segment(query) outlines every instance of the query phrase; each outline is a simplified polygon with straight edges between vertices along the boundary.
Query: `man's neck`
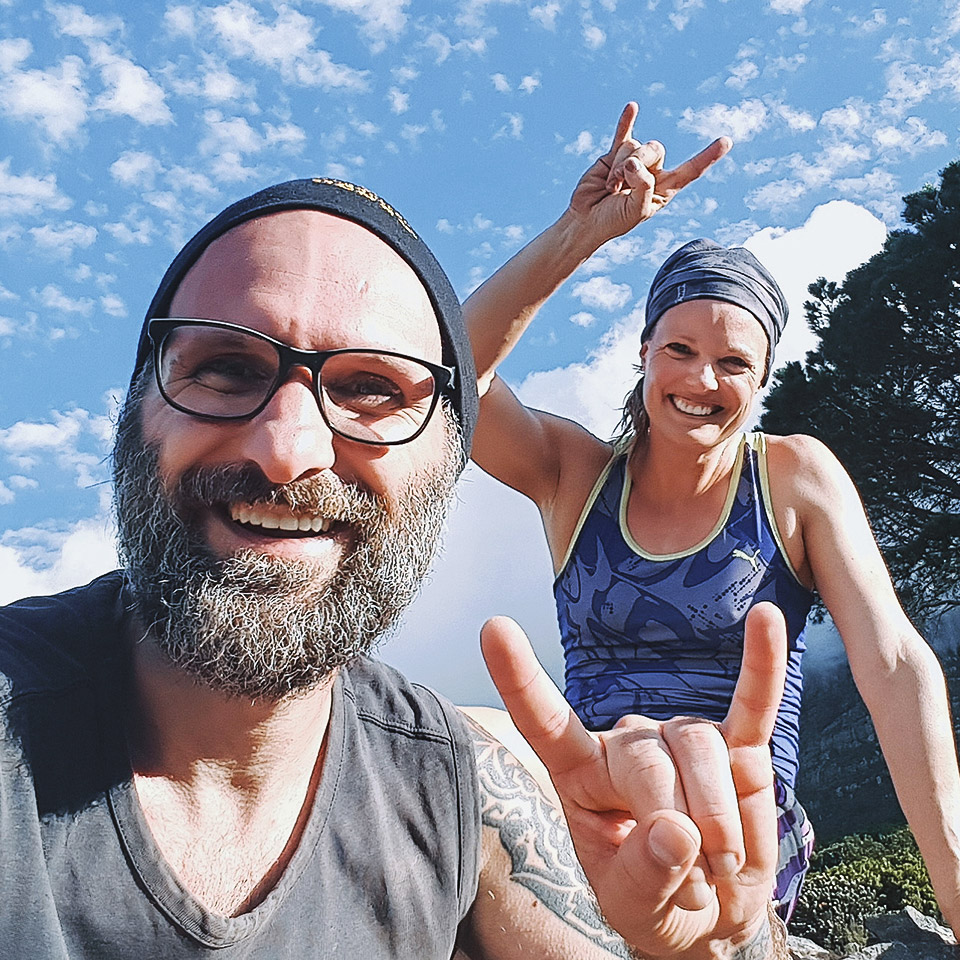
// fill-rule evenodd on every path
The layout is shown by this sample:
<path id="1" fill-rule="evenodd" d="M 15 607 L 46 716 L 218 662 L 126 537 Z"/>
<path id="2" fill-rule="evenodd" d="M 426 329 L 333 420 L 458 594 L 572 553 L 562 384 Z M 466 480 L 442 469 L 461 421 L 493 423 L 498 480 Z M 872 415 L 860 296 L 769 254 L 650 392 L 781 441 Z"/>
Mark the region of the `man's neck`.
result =
<path id="1" fill-rule="evenodd" d="M 135 771 L 147 775 L 164 775 L 188 781 L 196 765 L 222 765 L 244 771 L 254 779 L 280 777 L 290 768 L 302 775 L 303 757 L 318 755 L 329 721 L 335 675 L 318 688 L 277 701 L 247 699 L 223 693 L 197 681 L 169 661 L 149 637 L 133 645 L 132 665 L 133 693 L 128 737 Z"/>
<path id="2" fill-rule="evenodd" d="M 322 772 L 325 736 L 330 722 L 333 679 L 312 691 L 277 702 L 253 701 L 225 695 L 197 682 L 173 665 L 148 638 L 133 646 L 133 690 L 127 734 L 136 789 L 144 815 L 162 855 L 189 891 L 214 912 L 230 916 L 251 909 L 274 887 L 293 855 L 309 818 Z"/>

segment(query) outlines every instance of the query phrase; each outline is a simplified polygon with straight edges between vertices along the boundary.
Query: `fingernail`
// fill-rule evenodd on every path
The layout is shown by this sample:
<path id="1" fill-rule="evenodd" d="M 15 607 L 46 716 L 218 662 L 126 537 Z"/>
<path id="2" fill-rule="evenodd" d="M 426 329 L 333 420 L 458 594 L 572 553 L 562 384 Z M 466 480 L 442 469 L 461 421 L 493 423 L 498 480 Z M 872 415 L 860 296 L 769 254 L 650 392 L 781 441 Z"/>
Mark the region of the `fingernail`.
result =
<path id="1" fill-rule="evenodd" d="M 658 819 L 652 824 L 648 833 L 648 841 L 651 852 L 659 862 L 668 867 L 673 868 L 679 867 L 693 856 L 696 852 L 698 845 L 697 841 L 676 823 L 662 819 Z"/>
<path id="2" fill-rule="evenodd" d="M 733 876 L 739 871 L 741 864 L 740 858 L 736 854 L 730 853 L 716 854 L 708 857 L 708 862 L 711 872 L 718 877 L 726 877 Z"/>

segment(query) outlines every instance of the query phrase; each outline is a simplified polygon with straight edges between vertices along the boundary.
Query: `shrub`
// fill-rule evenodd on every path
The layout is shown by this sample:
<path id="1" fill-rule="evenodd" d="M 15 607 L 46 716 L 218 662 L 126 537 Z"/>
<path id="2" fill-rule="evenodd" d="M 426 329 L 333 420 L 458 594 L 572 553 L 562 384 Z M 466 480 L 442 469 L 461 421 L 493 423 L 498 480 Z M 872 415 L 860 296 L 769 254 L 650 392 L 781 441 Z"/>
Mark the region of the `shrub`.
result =
<path id="1" fill-rule="evenodd" d="M 790 928 L 793 934 L 806 937 L 836 952 L 844 953 L 860 947 L 867 941 L 863 919 L 876 914 L 898 912 L 908 905 L 926 914 L 940 918 L 932 888 L 914 839 L 907 827 L 886 834 L 849 836 L 815 852 Z"/>

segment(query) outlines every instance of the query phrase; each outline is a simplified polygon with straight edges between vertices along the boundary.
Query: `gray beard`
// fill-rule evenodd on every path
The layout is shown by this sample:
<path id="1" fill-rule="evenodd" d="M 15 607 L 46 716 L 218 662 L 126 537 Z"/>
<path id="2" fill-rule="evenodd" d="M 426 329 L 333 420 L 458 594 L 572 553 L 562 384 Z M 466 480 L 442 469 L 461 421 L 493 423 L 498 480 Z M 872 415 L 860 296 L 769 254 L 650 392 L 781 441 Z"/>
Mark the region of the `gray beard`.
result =
<path id="1" fill-rule="evenodd" d="M 121 415 L 114 452 L 114 497 L 120 551 L 142 624 L 170 661 L 201 682 L 226 694 L 271 702 L 314 688 L 330 677 L 333 671 L 372 649 L 417 594 L 434 557 L 461 462 L 455 430 L 449 428 L 444 460 L 410 482 L 394 504 L 327 473 L 281 486 L 270 484 L 258 469 L 233 465 L 188 471 L 171 492 L 165 491 L 159 477 L 156 448 L 143 444 L 137 400 Z M 248 549 L 224 559 L 214 556 L 191 518 L 199 507 L 221 506 L 235 502 L 283 504 L 351 525 L 353 544 L 331 579 L 318 584 L 316 568 L 310 562 L 270 557 Z"/>

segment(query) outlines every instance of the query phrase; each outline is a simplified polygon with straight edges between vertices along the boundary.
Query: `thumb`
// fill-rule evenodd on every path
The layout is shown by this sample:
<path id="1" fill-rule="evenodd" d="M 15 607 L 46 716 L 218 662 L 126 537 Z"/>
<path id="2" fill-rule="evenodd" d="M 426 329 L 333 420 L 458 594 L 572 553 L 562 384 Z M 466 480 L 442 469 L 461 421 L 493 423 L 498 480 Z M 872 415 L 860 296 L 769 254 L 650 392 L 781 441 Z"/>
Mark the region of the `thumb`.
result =
<path id="1" fill-rule="evenodd" d="M 715 894 L 705 882 L 701 870 L 695 867 L 700 851 L 701 839 L 699 831 L 691 819 L 678 811 L 663 808 L 635 828 L 620 847 L 616 860 L 617 867 L 596 893 L 608 922 L 632 944 L 659 956 L 667 943 L 657 943 L 661 939 L 697 937 L 701 935 L 700 927 L 709 925 L 710 915 L 716 908 Z M 677 918 L 682 916 L 683 932 L 676 928 Z"/>

